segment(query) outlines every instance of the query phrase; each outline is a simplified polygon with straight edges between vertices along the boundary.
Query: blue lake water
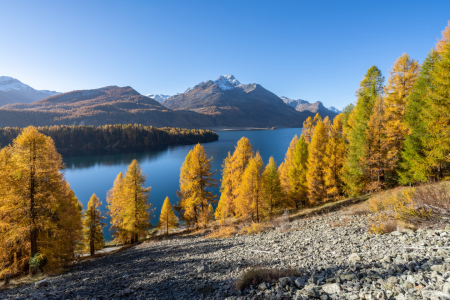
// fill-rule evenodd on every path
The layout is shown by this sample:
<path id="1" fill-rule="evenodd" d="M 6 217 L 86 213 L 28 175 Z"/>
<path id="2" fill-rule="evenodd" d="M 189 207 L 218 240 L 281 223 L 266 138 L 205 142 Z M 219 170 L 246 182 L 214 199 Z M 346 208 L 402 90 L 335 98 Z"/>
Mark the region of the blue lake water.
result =
<path id="1" fill-rule="evenodd" d="M 146 186 L 151 186 L 150 201 L 155 209 L 152 224 L 156 224 L 158 220 L 160 211 L 165 197 L 168 196 L 172 204 L 176 204 L 178 200 L 176 193 L 179 187 L 179 175 L 181 166 L 188 152 L 195 146 L 193 145 L 169 146 L 168 147 L 143 153 L 135 153 L 72 157 L 64 157 L 64 163 L 66 164 L 65 177 L 81 203 L 86 207 L 91 196 L 94 192 L 103 203 L 102 210 L 106 213 L 106 193 L 112 188 L 114 180 L 120 172 L 126 172 L 127 167 L 133 159 L 137 159 L 141 165 L 144 172 L 147 176 Z M 266 164 L 272 155 L 279 165 L 283 160 L 291 140 L 295 134 L 300 135 L 302 128 L 283 128 L 285 129 L 267 130 L 227 131 L 218 132 L 219 141 L 203 144 L 208 157 L 213 157 L 212 169 L 217 171 L 215 177 L 220 185 L 221 166 L 229 151 L 233 152 L 238 140 L 243 136 L 248 137 L 255 151 L 259 151 Z M 106 219 L 107 226 L 104 230 L 106 240 L 111 240 L 109 229 L 109 219 Z M 219 187 L 212 189 L 219 198 Z"/>

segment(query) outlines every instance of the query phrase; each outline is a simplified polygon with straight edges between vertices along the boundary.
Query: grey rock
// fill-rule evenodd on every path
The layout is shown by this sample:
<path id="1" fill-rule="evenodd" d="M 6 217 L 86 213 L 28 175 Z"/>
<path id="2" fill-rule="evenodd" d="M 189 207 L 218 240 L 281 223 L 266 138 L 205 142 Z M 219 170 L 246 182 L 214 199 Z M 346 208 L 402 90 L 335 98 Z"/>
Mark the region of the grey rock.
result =
<path id="1" fill-rule="evenodd" d="M 354 262 L 361 261 L 361 260 L 360 256 L 356 253 L 352 253 L 349 257 L 348 259 L 350 262 Z"/>
<path id="2" fill-rule="evenodd" d="M 336 283 L 332 283 L 330 284 L 326 284 L 322 286 L 321 286 L 324 291 L 329 294 L 336 294 L 340 292 L 341 291 L 341 287 Z"/>
<path id="3" fill-rule="evenodd" d="M 35 288 L 38 289 L 42 287 L 48 286 L 50 283 L 48 279 L 49 278 L 46 278 L 40 281 L 35 282 Z"/>

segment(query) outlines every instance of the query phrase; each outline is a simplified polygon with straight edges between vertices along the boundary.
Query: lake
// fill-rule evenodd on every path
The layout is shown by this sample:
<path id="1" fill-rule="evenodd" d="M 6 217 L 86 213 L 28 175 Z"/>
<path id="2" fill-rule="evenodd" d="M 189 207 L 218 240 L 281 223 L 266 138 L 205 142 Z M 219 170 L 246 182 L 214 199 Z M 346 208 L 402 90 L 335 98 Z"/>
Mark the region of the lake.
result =
<path id="1" fill-rule="evenodd" d="M 195 145 L 182 145 L 178 146 L 171 146 L 143 153 L 135 153 L 104 155 L 72 157 L 65 157 L 64 162 L 66 166 L 65 177 L 81 203 L 86 207 L 91 196 L 94 192 L 103 203 L 101 211 L 106 212 L 106 192 L 112 188 L 114 180 L 120 172 L 126 172 L 127 167 L 133 159 L 137 159 L 147 177 L 146 186 L 151 186 L 150 201 L 155 209 L 152 224 L 156 225 L 163 202 L 167 195 L 170 200 L 171 204 L 176 204 L 178 200 L 176 193 L 179 187 L 179 176 L 181 166 L 186 156 Z M 218 141 L 203 144 L 208 157 L 213 157 L 212 169 L 217 171 L 215 178 L 220 185 L 221 171 L 221 166 L 229 151 L 233 152 L 238 140 L 243 136 L 248 137 L 256 153 L 258 149 L 266 165 L 271 155 L 280 164 L 283 160 L 288 147 L 295 134 L 300 135 L 302 128 L 282 128 L 284 129 L 268 130 L 224 131 L 216 132 L 220 135 Z M 109 229 L 109 218 L 105 220 L 107 226 L 104 230 L 106 241 L 111 240 Z M 212 191 L 220 198 L 219 186 Z"/>

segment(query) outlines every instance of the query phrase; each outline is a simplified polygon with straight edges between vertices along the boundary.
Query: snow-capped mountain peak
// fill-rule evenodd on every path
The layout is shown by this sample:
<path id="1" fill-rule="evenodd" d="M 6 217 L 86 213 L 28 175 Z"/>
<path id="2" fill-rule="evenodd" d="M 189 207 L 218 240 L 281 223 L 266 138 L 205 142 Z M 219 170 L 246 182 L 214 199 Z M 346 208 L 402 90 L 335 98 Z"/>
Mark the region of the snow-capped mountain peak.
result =
<path id="1" fill-rule="evenodd" d="M 0 90 L 4 91 L 13 90 L 25 90 L 32 89 L 31 87 L 25 84 L 14 78 L 6 76 L 0 76 Z"/>
<path id="2" fill-rule="evenodd" d="M 222 90 L 228 90 L 232 89 L 241 84 L 233 75 L 221 75 L 214 83 L 218 85 Z"/>
<path id="3" fill-rule="evenodd" d="M 340 114 L 342 111 L 338 109 L 333 106 L 330 106 L 328 109 L 331 111 L 336 112 L 334 113 Z"/>
<path id="4" fill-rule="evenodd" d="M 159 102 L 162 102 L 167 99 L 171 97 L 170 95 L 156 94 L 150 94 L 146 95 L 146 96 L 155 100 Z"/>

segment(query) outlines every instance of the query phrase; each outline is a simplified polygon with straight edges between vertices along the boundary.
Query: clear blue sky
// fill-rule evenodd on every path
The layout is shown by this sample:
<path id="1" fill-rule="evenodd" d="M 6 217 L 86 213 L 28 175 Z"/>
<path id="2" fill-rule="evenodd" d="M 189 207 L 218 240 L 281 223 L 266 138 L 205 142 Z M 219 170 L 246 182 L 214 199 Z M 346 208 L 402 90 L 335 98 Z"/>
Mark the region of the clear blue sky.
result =
<path id="1" fill-rule="evenodd" d="M 373 64 L 377 65 L 387 78 L 389 70 L 396 59 L 404 52 L 421 62 L 440 36 L 450 17 L 450 1 L 390 1 L 260 1 L 194 1 L 173 1 L 167 0 L 149 1 L 44 1 L 0 0 L 0 75 L 12 76 L 37 89 L 47 89 L 65 92 L 78 89 L 90 89 L 110 85 L 131 86 L 142 94 L 154 93 L 175 94 L 208 79 L 215 79 L 222 74 L 232 74 L 243 83 L 258 83 L 278 95 L 323 102 L 327 106 L 332 105 L 341 108 L 355 100 L 354 93 L 367 69 Z"/>

